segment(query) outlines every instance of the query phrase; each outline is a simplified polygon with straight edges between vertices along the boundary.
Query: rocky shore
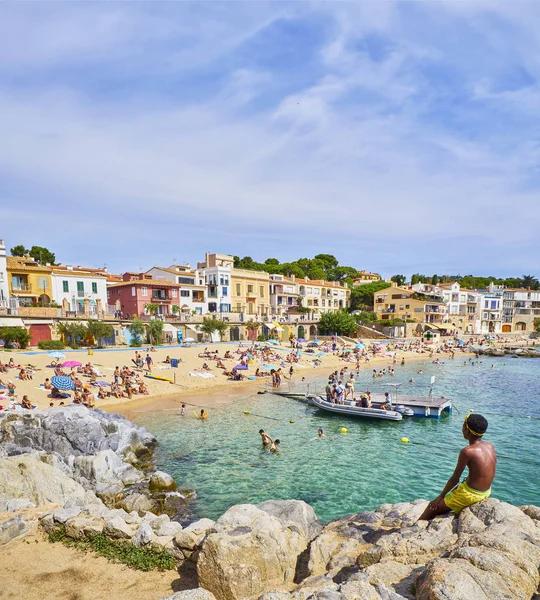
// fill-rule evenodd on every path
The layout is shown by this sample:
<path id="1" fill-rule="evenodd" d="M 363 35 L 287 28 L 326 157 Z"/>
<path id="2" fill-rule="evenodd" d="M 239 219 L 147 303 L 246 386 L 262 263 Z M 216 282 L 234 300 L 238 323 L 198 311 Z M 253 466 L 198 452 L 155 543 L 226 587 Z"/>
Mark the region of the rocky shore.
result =
<path id="1" fill-rule="evenodd" d="M 526 600 L 538 598 L 540 555 L 540 508 L 529 506 L 518 508 L 491 498 L 463 511 L 458 518 L 448 514 L 429 523 L 417 521 L 427 501 L 382 505 L 375 510 L 345 516 L 324 526 L 310 506 L 300 501 L 271 501 L 230 507 L 216 522 L 204 518 L 189 524 L 179 518 L 178 507 L 168 501 L 180 498 L 170 475 L 149 469 L 155 440 L 147 431 L 118 416 L 74 406 L 38 412 L 0 413 L 0 546 L 43 528 L 47 533 L 59 529 L 70 538 L 81 540 L 101 535 L 114 542 L 155 549 L 172 555 L 180 569 L 189 563 L 197 573 L 198 587 L 168 595 L 167 600 Z"/>

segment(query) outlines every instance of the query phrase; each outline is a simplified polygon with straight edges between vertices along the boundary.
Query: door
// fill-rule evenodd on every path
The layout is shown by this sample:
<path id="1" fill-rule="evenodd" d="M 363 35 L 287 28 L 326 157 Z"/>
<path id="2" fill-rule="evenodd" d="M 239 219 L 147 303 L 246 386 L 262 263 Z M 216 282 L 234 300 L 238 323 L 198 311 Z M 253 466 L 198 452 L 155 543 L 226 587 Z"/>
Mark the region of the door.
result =
<path id="1" fill-rule="evenodd" d="M 33 346 L 37 346 L 40 341 L 44 341 L 52 339 L 50 326 L 45 324 L 35 324 L 29 326 L 29 332 L 31 336 L 30 345 Z"/>
<path id="2" fill-rule="evenodd" d="M 511 325 L 508 324 L 504 324 L 502 327 L 502 332 L 505 333 L 511 332 Z"/>
<path id="3" fill-rule="evenodd" d="M 231 341 L 239 341 L 240 339 L 240 334 L 239 327 L 237 326 L 235 326 L 230 329 L 230 337 Z"/>
<path id="4" fill-rule="evenodd" d="M 298 328 L 298 338 L 300 339 L 304 339 L 305 337 L 305 330 L 304 326 L 300 325 Z"/>

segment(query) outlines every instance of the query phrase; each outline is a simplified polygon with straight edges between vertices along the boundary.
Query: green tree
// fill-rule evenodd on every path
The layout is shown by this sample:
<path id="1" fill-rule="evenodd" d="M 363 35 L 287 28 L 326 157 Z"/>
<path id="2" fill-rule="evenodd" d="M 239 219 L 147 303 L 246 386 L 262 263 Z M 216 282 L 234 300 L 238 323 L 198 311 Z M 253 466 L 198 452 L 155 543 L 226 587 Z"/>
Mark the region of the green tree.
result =
<path id="1" fill-rule="evenodd" d="M 136 317 L 134 317 L 131 323 L 128 327 L 128 329 L 131 335 L 131 346 L 136 347 L 140 346 L 142 342 L 142 337 L 145 332 L 145 325 L 141 320 Z"/>
<path id="2" fill-rule="evenodd" d="M 260 326 L 260 324 L 252 320 L 249 320 L 246 324 L 246 328 L 250 331 L 258 331 Z"/>
<path id="3" fill-rule="evenodd" d="M 6 347 L 13 347 L 14 343 L 18 343 L 21 348 L 26 348 L 31 338 L 31 336 L 28 332 L 25 327 L 21 326 L 14 327 L 10 326 L 0 327 L 0 339 L 4 340 Z"/>
<path id="4" fill-rule="evenodd" d="M 531 275 L 523 275 L 521 281 L 521 286 L 524 288 L 529 288 L 534 290 L 538 290 L 540 283 L 537 278 Z"/>
<path id="5" fill-rule="evenodd" d="M 160 345 L 162 342 L 164 325 L 163 321 L 157 319 L 150 321 L 147 325 L 147 334 L 148 342 L 152 345 Z"/>
<path id="6" fill-rule="evenodd" d="M 346 311 L 343 310 L 332 313 L 333 312 L 326 312 L 322 314 L 319 324 L 319 332 L 325 335 L 352 335 L 357 331 L 358 326 L 355 318 Z"/>
<path id="7" fill-rule="evenodd" d="M 229 326 L 228 324 L 221 320 L 217 319 L 216 328 L 216 330 L 220 338 L 220 341 L 223 341 L 224 336 L 226 331 L 228 330 Z"/>
<path id="8" fill-rule="evenodd" d="M 103 339 L 111 336 L 113 332 L 113 327 L 103 322 L 94 319 L 89 321 L 88 324 L 86 333 L 93 337 L 97 344 L 101 346 L 103 345 Z"/>
<path id="9" fill-rule="evenodd" d="M 36 246 L 32 246 L 31 250 L 29 251 L 29 255 L 37 262 L 41 265 L 51 264 L 52 265 L 56 264 L 55 262 L 56 258 L 54 253 L 44 247 Z"/>
<path id="10" fill-rule="evenodd" d="M 377 321 L 377 316 L 374 312 L 366 311 L 361 311 L 360 313 L 355 315 L 355 318 L 357 322 L 372 322 Z"/>
<path id="11" fill-rule="evenodd" d="M 434 274 L 431 279 L 431 284 L 433 285 L 437 285 L 439 282 L 439 278 L 437 274 Z"/>
<path id="12" fill-rule="evenodd" d="M 28 255 L 30 251 L 23 245 L 18 245 L 10 249 L 10 252 L 12 256 L 21 257 L 27 256 Z"/>
<path id="13" fill-rule="evenodd" d="M 265 260 L 265 265 L 278 265 L 280 264 L 278 259 L 274 258 L 269 258 Z"/>
<path id="14" fill-rule="evenodd" d="M 534 324 L 535 330 L 536 332 L 540 332 L 540 318 L 535 318 L 534 320 Z"/>
<path id="15" fill-rule="evenodd" d="M 145 311 L 149 314 L 151 315 L 155 315 L 157 314 L 159 309 L 159 305 L 158 304 L 150 303 L 146 303 L 144 306 Z"/>
<path id="16" fill-rule="evenodd" d="M 404 275 L 400 274 L 397 274 L 393 276 L 392 275 L 391 280 L 398 286 L 402 286 L 404 285 L 406 281 L 406 277 Z"/>
<path id="17" fill-rule="evenodd" d="M 180 307 L 177 305 L 172 305 L 171 307 L 171 311 L 173 315 L 174 316 L 178 316 L 178 315 L 180 312 Z"/>
<path id="18" fill-rule="evenodd" d="M 374 307 L 374 293 L 391 286 L 390 283 L 382 281 L 378 281 L 354 287 L 353 286 L 351 293 L 351 310 L 365 310 L 372 311 Z"/>
<path id="19" fill-rule="evenodd" d="M 199 327 L 200 330 L 211 338 L 212 334 L 216 332 L 218 328 L 218 324 L 219 320 L 213 317 L 203 317 L 203 322 Z"/>

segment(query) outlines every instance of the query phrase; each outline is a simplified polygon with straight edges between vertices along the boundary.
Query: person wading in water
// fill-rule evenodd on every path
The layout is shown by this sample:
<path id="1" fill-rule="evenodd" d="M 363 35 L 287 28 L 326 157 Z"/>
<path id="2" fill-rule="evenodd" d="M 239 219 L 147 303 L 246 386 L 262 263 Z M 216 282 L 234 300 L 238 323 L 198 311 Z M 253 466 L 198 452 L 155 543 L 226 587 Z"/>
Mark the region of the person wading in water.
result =
<path id="1" fill-rule="evenodd" d="M 480 414 L 471 414 L 466 417 L 462 429 L 463 436 L 470 444 L 460 451 L 457 464 L 454 472 L 439 496 L 429 504 L 421 516 L 419 520 L 429 520 L 437 516 L 451 511 L 458 514 L 465 508 L 489 497 L 491 493 L 491 486 L 495 476 L 497 459 L 493 445 L 482 439 L 488 427 L 488 421 Z M 459 478 L 467 466 L 469 470 L 468 477 L 460 484 Z"/>

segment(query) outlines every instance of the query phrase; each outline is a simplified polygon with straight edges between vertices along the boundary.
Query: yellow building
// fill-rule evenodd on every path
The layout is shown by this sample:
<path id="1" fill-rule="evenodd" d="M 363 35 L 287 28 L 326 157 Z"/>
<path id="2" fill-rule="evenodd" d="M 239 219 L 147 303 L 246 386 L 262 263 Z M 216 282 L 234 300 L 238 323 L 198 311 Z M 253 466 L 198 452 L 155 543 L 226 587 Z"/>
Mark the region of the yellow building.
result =
<path id="1" fill-rule="evenodd" d="M 366 270 L 361 270 L 357 272 L 359 273 L 359 277 L 354 280 L 353 283 L 354 286 L 357 286 L 365 284 L 372 283 L 377 281 L 381 281 L 381 277 L 379 274 L 365 271 Z"/>
<path id="2" fill-rule="evenodd" d="M 20 306 L 33 304 L 48 305 L 51 301 L 52 295 L 51 268 L 47 266 L 41 266 L 31 257 L 13 257 L 7 256 L 7 267 L 9 290 L 10 296 L 18 298 Z"/>
<path id="3" fill-rule="evenodd" d="M 244 313 L 251 315 L 267 316 L 270 311 L 270 275 L 263 271 L 258 271 L 232 268 L 231 273 L 232 301 L 232 312 L 239 313 Z"/>
<path id="4" fill-rule="evenodd" d="M 404 321 L 411 320 L 421 323 L 442 324 L 447 312 L 446 306 L 442 300 L 427 296 L 419 297 L 414 290 L 395 286 L 393 286 L 374 293 L 374 311 L 379 320 L 400 319 Z"/>

